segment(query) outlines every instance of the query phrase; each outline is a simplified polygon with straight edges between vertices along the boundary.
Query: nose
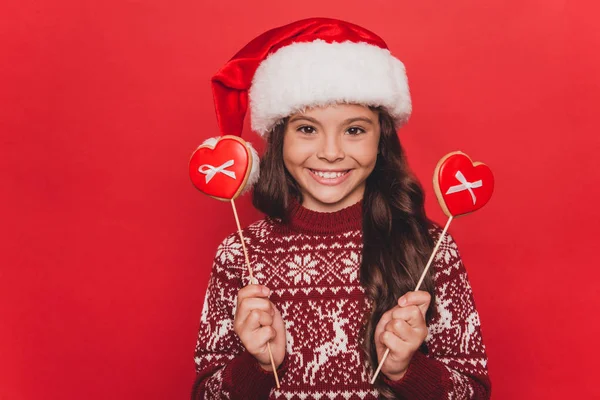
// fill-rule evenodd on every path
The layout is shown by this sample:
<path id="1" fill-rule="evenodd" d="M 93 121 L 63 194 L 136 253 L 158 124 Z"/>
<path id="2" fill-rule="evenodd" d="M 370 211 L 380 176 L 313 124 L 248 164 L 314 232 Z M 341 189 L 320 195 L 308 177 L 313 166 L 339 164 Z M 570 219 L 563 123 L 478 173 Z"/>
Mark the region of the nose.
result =
<path id="1" fill-rule="evenodd" d="M 341 137 L 338 135 L 324 135 L 317 157 L 323 159 L 329 162 L 334 162 L 342 159 L 346 156 L 343 149 Z"/>

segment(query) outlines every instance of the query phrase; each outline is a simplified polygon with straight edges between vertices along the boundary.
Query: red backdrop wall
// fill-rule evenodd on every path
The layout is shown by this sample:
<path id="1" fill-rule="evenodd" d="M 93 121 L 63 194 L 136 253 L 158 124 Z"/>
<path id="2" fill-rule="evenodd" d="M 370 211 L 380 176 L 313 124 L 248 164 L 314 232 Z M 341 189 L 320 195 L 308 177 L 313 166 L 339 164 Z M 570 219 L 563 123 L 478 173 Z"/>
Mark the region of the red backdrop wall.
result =
<path id="1" fill-rule="evenodd" d="M 229 205 L 206 198 L 193 188 L 187 175 L 187 160 L 198 143 L 218 133 L 209 84 L 210 76 L 250 39 L 270 28 L 313 15 L 346 19 L 376 31 L 406 64 L 414 101 L 414 116 L 401 133 L 412 167 L 427 189 L 427 210 L 439 224 L 445 222 L 430 185 L 433 168 L 442 154 L 459 149 L 492 166 L 497 182 L 496 194 L 484 209 L 451 225 L 469 273 L 481 317 L 495 399 L 597 398 L 600 394 L 595 373 L 599 353 L 593 342 L 600 332 L 596 317 L 598 221 L 598 126 L 594 118 L 599 104 L 600 34 L 594 24 L 599 8 L 583 1 L 538 0 L 349 2 L 345 1 L 260 2 L 130 1 L 20 0 L 0 4 L 0 202 L 0 399 L 186 399 L 194 376 L 193 351 L 211 262 L 218 243 L 236 227 Z M 245 225 L 261 217 L 245 197 L 237 203 Z M 255 135 L 246 136 L 261 148 Z"/>

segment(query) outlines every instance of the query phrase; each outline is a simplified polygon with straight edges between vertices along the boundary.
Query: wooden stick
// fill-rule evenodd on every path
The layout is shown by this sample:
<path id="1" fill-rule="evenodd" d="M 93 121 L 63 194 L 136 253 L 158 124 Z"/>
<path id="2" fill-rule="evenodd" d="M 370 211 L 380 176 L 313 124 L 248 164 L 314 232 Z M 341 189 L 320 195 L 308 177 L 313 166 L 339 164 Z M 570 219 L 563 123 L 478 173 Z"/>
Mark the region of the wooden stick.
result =
<path id="1" fill-rule="evenodd" d="M 431 265 L 435 255 L 437 252 L 453 218 L 454 217 L 450 216 L 437 242 L 425 268 L 417 285 L 414 291 L 418 291 L 423 281 L 428 270 Z"/>
<path id="2" fill-rule="evenodd" d="M 235 200 L 231 199 L 231 203 L 238 230 L 238 231 L 243 249 L 243 251 L 250 278 L 250 282 L 252 283 L 253 279 L 252 269 L 250 264 L 249 259 L 245 245 L 245 243 L 240 224 L 237 212 L 234 201 Z"/>
<path id="3" fill-rule="evenodd" d="M 417 285 L 414 291 L 418 291 L 430 266 L 431 265 L 435 255 L 437 252 L 453 218 L 454 217 L 450 216 L 446 224 L 444 229 L 437 242 L 425 268 Z M 388 347 L 385 352 L 377 369 L 372 379 L 371 383 L 372 385 L 375 381 L 390 351 Z"/>
<path id="4" fill-rule="evenodd" d="M 245 245 L 245 243 L 240 224 L 235 204 L 233 199 L 231 199 L 231 203 L 237 226 L 245 258 L 246 264 L 247 265 L 250 278 L 251 285 L 254 280 L 250 263 L 247 251 Z M 270 357 L 271 365 L 272 366 L 277 388 L 280 389 L 280 385 L 277 372 L 272 353 L 270 346 L 270 342 L 267 343 L 268 352 Z"/>

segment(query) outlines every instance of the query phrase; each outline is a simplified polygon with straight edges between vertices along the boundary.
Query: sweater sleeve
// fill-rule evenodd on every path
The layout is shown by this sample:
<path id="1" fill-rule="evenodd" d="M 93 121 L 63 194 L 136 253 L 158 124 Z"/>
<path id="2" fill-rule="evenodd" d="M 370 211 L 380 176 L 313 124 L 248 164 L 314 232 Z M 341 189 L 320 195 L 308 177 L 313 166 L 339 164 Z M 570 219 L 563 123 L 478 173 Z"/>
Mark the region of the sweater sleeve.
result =
<path id="1" fill-rule="evenodd" d="M 436 308 L 428 328 L 428 335 L 425 341 L 427 354 L 421 351 L 416 351 L 403 378 L 393 382 L 383 375 L 384 381 L 403 399 L 490 399 L 491 383 L 488 376 L 486 352 L 482 337 L 479 315 L 475 307 L 473 295 L 466 271 L 459 254 L 457 246 L 451 235 L 446 234 L 434 259 L 435 304 Z M 436 229 L 436 242 L 442 230 Z"/>
<path id="2" fill-rule="evenodd" d="M 213 264 L 201 314 L 200 325 L 195 352 L 195 360 L 196 377 L 192 389 L 192 399 L 257 399 L 267 399 L 275 383 L 273 373 L 263 370 L 254 356 L 247 352 L 233 328 L 233 323 L 237 301 L 237 293 L 242 286 L 242 276 L 245 267 L 241 244 L 235 235 L 231 235 L 219 245 Z M 280 379 L 287 369 L 288 359 L 287 354 L 277 371 Z"/>

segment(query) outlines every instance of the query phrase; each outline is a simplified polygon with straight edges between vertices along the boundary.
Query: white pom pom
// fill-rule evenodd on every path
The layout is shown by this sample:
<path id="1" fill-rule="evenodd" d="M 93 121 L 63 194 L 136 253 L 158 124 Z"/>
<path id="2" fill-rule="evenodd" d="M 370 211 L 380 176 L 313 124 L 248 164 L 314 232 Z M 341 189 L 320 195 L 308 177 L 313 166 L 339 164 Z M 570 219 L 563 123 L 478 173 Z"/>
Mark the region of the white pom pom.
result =
<path id="1" fill-rule="evenodd" d="M 201 145 L 202 146 L 207 145 L 213 148 L 214 148 L 219 139 L 219 137 L 213 137 L 205 140 Z"/>
<path id="2" fill-rule="evenodd" d="M 260 161 L 259 156 L 257 152 L 249 142 L 245 142 L 250 151 L 252 159 L 251 162 L 251 169 L 245 186 L 241 193 L 242 194 L 250 190 L 253 186 L 258 181 L 260 174 Z"/>

